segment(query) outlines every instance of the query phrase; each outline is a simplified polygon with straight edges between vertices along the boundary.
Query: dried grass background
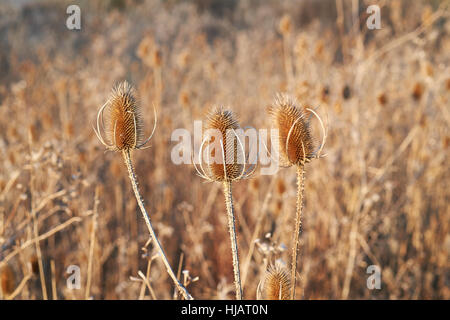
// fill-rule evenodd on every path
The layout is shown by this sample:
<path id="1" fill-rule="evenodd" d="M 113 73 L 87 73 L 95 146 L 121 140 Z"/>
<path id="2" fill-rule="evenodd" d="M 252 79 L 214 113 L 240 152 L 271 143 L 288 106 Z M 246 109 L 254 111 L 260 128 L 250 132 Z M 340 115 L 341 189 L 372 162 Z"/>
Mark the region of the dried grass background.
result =
<path id="1" fill-rule="evenodd" d="M 143 298 L 172 299 L 175 291 L 159 259 L 152 259 L 152 245 L 145 247 L 149 235 L 137 208 L 122 160 L 112 153 L 105 154 L 92 129 L 98 108 L 104 103 L 113 85 L 125 79 L 137 85 L 147 129 L 152 127 L 153 103 L 157 106 L 159 125 L 149 149 L 136 153 L 134 159 L 144 201 L 173 268 L 180 271 L 180 277 L 191 281 L 187 289 L 197 299 L 233 298 L 233 274 L 224 207 L 219 184 L 205 184 L 191 165 L 174 165 L 170 159 L 172 130 L 180 127 L 192 130 L 193 120 L 201 120 L 212 105 L 228 105 L 239 115 L 241 125 L 268 129 L 270 122 L 265 112 L 278 92 L 290 91 L 303 105 L 315 107 L 322 116 L 328 115 L 329 133 L 324 158 L 307 165 L 302 240 L 299 259 L 300 277 L 298 290 L 303 287 L 305 299 L 449 299 L 449 221 L 450 69 L 450 23 L 447 10 L 438 18 L 434 15 L 443 1 L 380 1 L 382 29 L 370 31 L 365 27 L 366 7 L 378 1 L 213 1 L 78 1 L 82 11 L 82 31 L 70 31 L 65 28 L 66 7 L 74 1 L 35 1 L 21 6 L 0 4 L 0 280 L 4 298 L 27 299 L 57 298 L 132 299 Z M 288 264 L 296 195 L 294 168 L 283 169 L 275 176 L 260 176 L 234 184 L 241 271 L 245 276 L 244 298 L 255 298 L 258 282 L 264 278 L 266 266 L 278 258 Z M 374 264 L 381 266 L 381 290 L 367 290 L 367 266 Z M 67 267 L 73 264 L 81 267 L 81 290 L 66 289 Z M 145 289 L 137 272 L 146 273 L 153 292 Z M 286 73 L 284 45 L 288 48 L 292 74 Z M 342 4 L 342 16 L 335 5 Z M 352 3 L 359 3 L 359 13 Z"/>

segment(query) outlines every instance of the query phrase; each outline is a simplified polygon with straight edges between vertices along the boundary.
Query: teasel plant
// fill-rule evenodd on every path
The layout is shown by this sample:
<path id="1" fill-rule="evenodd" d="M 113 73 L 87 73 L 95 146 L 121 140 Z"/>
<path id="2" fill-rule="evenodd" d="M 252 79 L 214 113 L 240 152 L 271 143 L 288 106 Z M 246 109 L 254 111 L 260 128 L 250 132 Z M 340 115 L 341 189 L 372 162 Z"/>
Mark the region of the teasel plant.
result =
<path id="1" fill-rule="evenodd" d="M 136 199 L 155 247 L 176 287 L 186 300 L 192 300 L 193 298 L 178 279 L 173 271 L 161 245 L 156 235 L 139 190 L 137 176 L 132 162 L 131 155 L 133 150 L 145 149 L 150 146 L 146 146 L 153 136 L 156 129 L 157 119 L 156 110 L 154 107 L 154 124 L 153 129 L 149 137 L 145 139 L 143 133 L 144 126 L 142 112 L 136 94 L 135 90 L 128 82 L 124 81 L 114 88 L 108 100 L 98 111 L 95 132 L 99 140 L 108 150 L 121 152 L 125 163 Z"/>
<path id="2" fill-rule="evenodd" d="M 321 118 L 313 109 L 306 107 L 304 108 L 300 107 L 296 99 L 287 94 L 278 94 L 273 104 L 269 107 L 268 111 L 272 118 L 273 124 L 278 130 L 278 148 L 279 152 L 278 159 L 281 167 L 288 167 L 295 166 L 297 170 L 297 199 L 291 265 L 291 276 L 292 282 L 290 298 L 295 299 L 296 282 L 297 274 L 297 259 L 301 229 L 305 179 L 305 165 L 312 160 L 324 157 L 321 153 L 325 144 L 327 136 L 327 131 Z M 319 121 L 322 132 L 322 140 L 320 145 L 315 147 L 316 143 L 311 130 L 311 119 L 313 115 Z"/>
<path id="3" fill-rule="evenodd" d="M 266 272 L 263 280 L 258 284 L 257 291 L 257 300 L 289 300 L 291 292 L 292 287 L 292 283 L 291 276 L 288 269 L 284 265 L 284 263 L 277 261 L 273 264 L 270 264 Z"/>
<path id="4" fill-rule="evenodd" d="M 194 166 L 199 176 L 210 182 L 218 182 L 222 183 L 226 207 L 227 211 L 228 225 L 232 255 L 236 300 L 243 300 L 243 294 L 240 273 L 238 247 L 237 242 L 235 222 L 235 211 L 233 203 L 232 190 L 232 183 L 239 180 L 246 179 L 252 176 L 256 169 L 257 155 L 252 164 L 249 164 L 250 152 L 247 157 L 243 142 L 236 131 L 240 129 L 238 121 L 233 112 L 222 107 L 216 107 L 208 115 L 205 128 L 210 132 L 212 132 L 214 136 L 207 134 L 200 146 L 198 155 L 199 165 L 197 166 L 195 161 L 193 161 Z M 204 164 L 203 156 L 204 150 L 206 153 L 206 160 Z M 211 157 L 215 157 L 215 161 L 211 161 Z M 213 143 L 216 147 L 211 150 Z"/>

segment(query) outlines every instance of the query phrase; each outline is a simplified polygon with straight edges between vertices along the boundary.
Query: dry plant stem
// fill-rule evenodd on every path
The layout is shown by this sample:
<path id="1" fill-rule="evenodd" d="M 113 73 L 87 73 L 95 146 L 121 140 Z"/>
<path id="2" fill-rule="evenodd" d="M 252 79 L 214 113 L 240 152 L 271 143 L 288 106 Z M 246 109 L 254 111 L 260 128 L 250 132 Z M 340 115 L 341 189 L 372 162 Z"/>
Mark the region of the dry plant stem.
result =
<path id="1" fill-rule="evenodd" d="M 156 296 L 155 295 L 154 291 L 149 281 L 149 277 L 150 269 L 148 266 L 147 271 L 147 275 L 145 275 L 140 271 L 138 271 L 138 274 L 141 278 L 143 282 L 147 287 L 148 288 L 150 293 L 153 300 L 157 300 Z M 142 300 L 141 298 L 140 300 Z"/>
<path id="2" fill-rule="evenodd" d="M 184 254 L 185 253 L 181 252 L 179 262 L 177 274 L 177 279 L 180 279 L 181 275 L 181 271 L 183 262 Z M 176 290 L 174 290 L 173 299 L 176 300 L 178 299 L 178 291 Z"/>
<path id="3" fill-rule="evenodd" d="M 227 210 L 228 222 L 230 238 L 233 260 L 233 264 L 234 278 L 236 293 L 236 300 L 242 300 L 242 291 L 240 275 L 238 252 L 236 236 L 235 225 L 235 217 L 232 196 L 231 181 L 224 181 L 223 183 L 224 189 L 224 193 Z"/>
<path id="4" fill-rule="evenodd" d="M 36 240 L 35 243 L 37 259 L 38 260 L 39 274 L 41 285 L 42 292 L 43 296 L 43 300 L 48 300 L 46 284 L 44 270 L 42 258 L 42 253 L 40 248 L 40 244 L 38 240 L 39 236 L 37 218 L 35 213 L 33 210 L 32 214 L 33 218 L 33 230 L 34 236 Z"/>
<path id="5" fill-rule="evenodd" d="M 146 284 L 149 283 L 148 277 L 149 279 L 150 274 L 152 259 L 148 259 L 147 268 L 145 278 L 142 282 L 139 296 L 138 300 L 143 300 L 144 298 L 146 287 L 150 289 L 150 293 L 153 299 L 156 300 L 157 300 L 151 287 Z M 176 288 L 175 291 L 177 292 Z"/>
<path id="6" fill-rule="evenodd" d="M 51 271 L 52 277 L 51 281 L 52 289 L 52 300 L 58 300 L 57 295 L 56 283 L 55 266 L 55 261 L 52 259 L 50 262 Z"/>
<path id="7" fill-rule="evenodd" d="M 291 300 L 295 300 L 295 295 L 297 272 L 297 259 L 299 244 L 299 238 L 301 231 L 301 223 L 303 203 L 304 183 L 304 171 L 305 173 L 304 165 L 299 165 L 297 168 L 297 185 L 298 189 L 297 196 L 297 204 L 295 224 L 294 236 L 292 256 L 291 271 L 291 278 L 293 282 L 291 293 Z"/>
<path id="8" fill-rule="evenodd" d="M 134 193 L 142 214 L 146 223 L 150 234 L 157 250 L 164 264 L 169 275 L 172 279 L 175 285 L 186 300 L 191 300 L 193 299 L 186 289 L 179 281 L 173 271 L 169 263 L 161 245 L 155 233 L 151 223 L 150 218 L 144 206 L 143 201 L 138 188 L 137 180 L 131 160 L 130 151 L 129 149 L 124 149 L 123 154 L 124 160 L 127 167 L 132 186 Z"/>
<path id="9" fill-rule="evenodd" d="M 90 290 L 92 282 L 92 274 L 94 253 L 95 241 L 95 236 L 97 229 L 98 225 L 97 220 L 98 215 L 99 193 L 99 188 L 97 187 L 95 191 L 94 203 L 94 207 L 92 219 L 92 225 L 90 237 L 90 244 L 89 253 L 88 266 L 87 279 L 85 295 L 85 299 L 88 300 L 90 296 Z"/>
<path id="10" fill-rule="evenodd" d="M 17 288 L 15 289 L 13 293 L 12 293 L 8 296 L 6 296 L 6 300 L 12 300 L 21 293 L 21 292 L 30 278 L 32 277 L 32 274 L 27 274 L 21 281 Z"/>

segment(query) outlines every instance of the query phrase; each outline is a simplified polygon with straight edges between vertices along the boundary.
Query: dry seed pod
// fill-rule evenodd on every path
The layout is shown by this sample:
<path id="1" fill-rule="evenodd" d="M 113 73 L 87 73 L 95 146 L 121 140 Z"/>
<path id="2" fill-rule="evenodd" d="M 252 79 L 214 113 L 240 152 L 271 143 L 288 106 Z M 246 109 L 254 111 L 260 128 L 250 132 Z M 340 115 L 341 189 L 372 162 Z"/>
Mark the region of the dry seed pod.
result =
<path id="1" fill-rule="evenodd" d="M 444 149 L 448 149 L 450 145 L 450 136 L 445 136 L 447 137 L 443 137 L 442 140 L 442 145 Z"/>
<path id="2" fill-rule="evenodd" d="M 208 115 L 205 129 L 215 131 L 220 136 L 215 136 L 214 139 L 219 139 L 219 141 L 211 141 L 211 137 L 205 137 L 209 140 L 209 144 L 205 146 L 208 154 L 210 158 L 204 169 L 202 163 L 200 163 L 200 172 L 196 166 L 197 173 L 206 180 L 219 182 L 228 181 L 233 181 L 250 177 L 255 170 L 256 164 L 248 165 L 248 160 L 245 156 L 245 152 L 242 141 L 236 132 L 240 127 L 236 118 L 233 112 L 220 107 L 215 109 Z M 201 158 L 203 150 L 203 146 L 206 141 L 204 140 L 199 152 L 201 162 Z M 215 148 L 210 148 L 214 142 Z M 214 157 L 215 161 L 210 160 Z"/>
<path id="3" fill-rule="evenodd" d="M 424 92 L 424 88 L 422 84 L 423 83 L 418 82 L 414 85 L 412 95 L 413 99 L 417 101 L 420 100 Z"/>
<path id="4" fill-rule="evenodd" d="M 315 156 L 314 145 L 310 129 L 309 115 L 306 114 L 304 110 L 299 108 L 295 99 L 287 95 L 278 95 L 278 96 L 273 106 L 269 108 L 269 113 L 272 115 L 275 126 L 278 130 L 279 138 L 279 146 L 282 163 L 286 166 L 303 164 Z"/>
<path id="5" fill-rule="evenodd" d="M 380 93 L 377 98 L 379 103 L 384 106 L 388 101 L 387 97 L 385 93 Z"/>
<path id="6" fill-rule="evenodd" d="M 28 132 L 29 138 L 32 143 L 36 143 L 39 139 L 39 132 L 38 128 L 36 124 L 31 124 L 30 126 L 29 124 Z"/>
<path id="7" fill-rule="evenodd" d="M 145 146 L 152 136 L 156 128 L 156 110 L 155 113 L 155 124 L 150 137 L 144 140 L 143 135 L 143 119 L 134 88 L 126 81 L 124 81 L 113 89 L 112 93 L 109 99 L 100 109 L 97 116 L 97 128 L 95 132 L 97 136 L 102 143 L 108 150 L 118 151 L 134 149 L 139 149 Z M 106 137 L 103 138 L 101 127 Z"/>
<path id="8" fill-rule="evenodd" d="M 137 56 L 149 67 L 153 67 L 153 57 L 152 57 L 155 45 L 154 42 L 153 38 L 149 36 L 145 36 L 140 42 L 136 51 Z"/>
<path id="9" fill-rule="evenodd" d="M 185 108 L 189 106 L 190 102 L 190 97 L 188 91 L 184 90 L 180 93 L 179 98 L 179 103 Z"/>
<path id="10" fill-rule="evenodd" d="M 323 54 L 325 46 L 324 42 L 321 40 L 319 40 L 316 45 L 315 50 L 315 54 L 317 57 L 321 57 Z"/>
<path id="11" fill-rule="evenodd" d="M 292 284 L 289 272 L 287 269 L 279 264 L 275 264 L 275 266 L 271 265 L 267 271 L 264 282 L 264 290 L 265 298 L 269 300 L 289 300 L 290 296 L 291 288 Z"/>
<path id="12" fill-rule="evenodd" d="M 14 291 L 15 285 L 15 277 L 14 273 L 9 265 L 5 265 L 0 271 L 0 282 L 2 294 L 5 296 L 9 295 Z"/>
<path id="13" fill-rule="evenodd" d="M 155 48 L 152 53 L 152 66 L 155 67 L 160 67 L 162 64 L 162 53 L 160 49 L 159 48 Z"/>
<path id="14" fill-rule="evenodd" d="M 119 150 L 128 149 L 133 149 L 137 146 L 142 143 L 142 119 L 141 112 L 135 97 L 134 90 L 126 81 L 115 88 L 108 105 L 107 108 L 109 108 L 106 118 L 106 138 L 109 143 L 114 145 L 115 149 Z"/>
<path id="15" fill-rule="evenodd" d="M 39 270 L 38 259 L 35 253 L 30 259 L 29 263 L 32 274 L 37 275 L 39 274 Z"/>
<path id="16" fill-rule="evenodd" d="M 286 186 L 284 180 L 280 178 L 280 179 L 277 180 L 276 188 L 277 192 L 279 195 L 283 195 L 286 191 Z"/>
<path id="17" fill-rule="evenodd" d="M 279 29 L 281 33 L 281 34 L 286 35 L 290 33 L 292 28 L 292 23 L 291 18 L 290 16 L 286 14 L 281 19 L 279 25 Z"/>
<path id="18" fill-rule="evenodd" d="M 234 180 L 239 177 L 242 171 L 242 165 L 238 163 L 236 157 L 238 151 L 236 138 L 230 139 L 230 131 L 239 129 L 238 123 L 234 115 L 231 111 L 220 109 L 216 109 L 208 116 L 206 128 L 218 130 L 222 136 L 223 155 L 213 155 L 220 159 L 222 163 L 212 163 L 207 166 L 210 175 L 215 181 Z M 234 159 L 229 163 L 227 156 L 231 154 Z M 218 150 L 213 150 L 214 152 Z"/>
<path id="19" fill-rule="evenodd" d="M 139 44 L 137 49 L 136 52 L 137 56 L 142 59 L 145 59 L 150 53 L 153 46 L 153 39 L 150 37 L 144 37 Z"/>

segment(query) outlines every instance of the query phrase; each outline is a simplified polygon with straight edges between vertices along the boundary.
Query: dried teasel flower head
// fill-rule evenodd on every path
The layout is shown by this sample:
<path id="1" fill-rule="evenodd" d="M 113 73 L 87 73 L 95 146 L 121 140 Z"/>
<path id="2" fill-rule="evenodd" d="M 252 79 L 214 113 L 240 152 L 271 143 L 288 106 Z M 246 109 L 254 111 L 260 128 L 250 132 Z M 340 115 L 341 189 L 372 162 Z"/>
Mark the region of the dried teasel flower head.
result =
<path id="1" fill-rule="evenodd" d="M 154 108 L 155 117 L 155 121 L 153 130 L 150 136 L 145 140 L 143 136 L 143 119 L 141 111 L 134 88 L 125 80 L 114 88 L 107 102 L 99 110 L 97 116 L 97 127 L 94 131 L 101 142 L 108 150 L 119 151 L 133 149 L 141 149 L 150 141 L 156 128 L 156 111 Z M 105 139 L 103 137 L 101 128 L 104 131 Z"/>
<path id="2" fill-rule="evenodd" d="M 300 108 L 296 99 L 286 94 L 278 94 L 274 104 L 269 108 L 269 112 L 272 116 L 274 125 L 278 129 L 279 151 L 281 158 L 281 162 L 282 166 L 303 165 L 312 159 L 321 157 L 320 153 L 325 143 L 327 134 L 322 121 L 315 111 L 309 108 Z M 310 121 L 312 114 L 319 120 L 323 133 L 323 139 L 321 145 L 314 150 L 314 142 L 310 127 Z"/>
<path id="3" fill-rule="evenodd" d="M 0 269 L 0 281 L 1 291 L 4 296 L 10 295 L 14 290 L 15 286 L 15 276 L 13 271 L 9 264 L 4 266 L 4 267 Z"/>
<path id="4" fill-rule="evenodd" d="M 288 14 L 284 14 L 279 23 L 279 29 L 281 34 L 286 35 L 290 33 L 292 28 L 292 22 L 291 18 Z"/>
<path id="5" fill-rule="evenodd" d="M 379 103 L 384 106 L 388 102 L 387 95 L 383 92 L 381 93 L 377 96 L 377 98 Z"/>
<path id="6" fill-rule="evenodd" d="M 29 262 L 29 266 L 30 270 L 33 275 L 38 275 L 39 273 L 39 264 L 38 259 L 36 254 L 35 254 L 31 256 Z"/>
<path id="7" fill-rule="evenodd" d="M 419 101 L 421 98 L 424 92 L 424 87 L 422 83 L 420 82 L 416 82 L 414 86 L 411 94 L 414 100 Z"/>
<path id="8" fill-rule="evenodd" d="M 277 180 L 276 187 L 277 192 L 279 195 L 283 195 L 286 191 L 286 186 L 284 180 L 280 178 L 280 179 Z"/>
<path id="9" fill-rule="evenodd" d="M 233 112 L 222 107 L 217 107 L 210 112 L 207 118 L 205 129 L 206 136 L 202 142 L 199 151 L 200 171 L 193 161 L 198 174 L 205 179 L 209 181 L 218 181 L 218 182 L 238 180 L 248 178 L 254 173 L 256 166 L 256 162 L 253 164 L 248 164 L 249 160 L 245 153 L 243 138 L 239 135 L 240 129 L 238 121 Z M 206 170 L 203 165 L 203 159 L 206 163 Z M 205 150 L 206 154 L 206 160 L 203 154 Z"/>
<path id="10" fill-rule="evenodd" d="M 265 276 L 263 288 L 264 298 L 268 300 L 289 300 L 292 283 L 290 275 L 287 269 L 279 263 L 275 263 L 275 265 L 270 265 L 267 271 Z"/>

